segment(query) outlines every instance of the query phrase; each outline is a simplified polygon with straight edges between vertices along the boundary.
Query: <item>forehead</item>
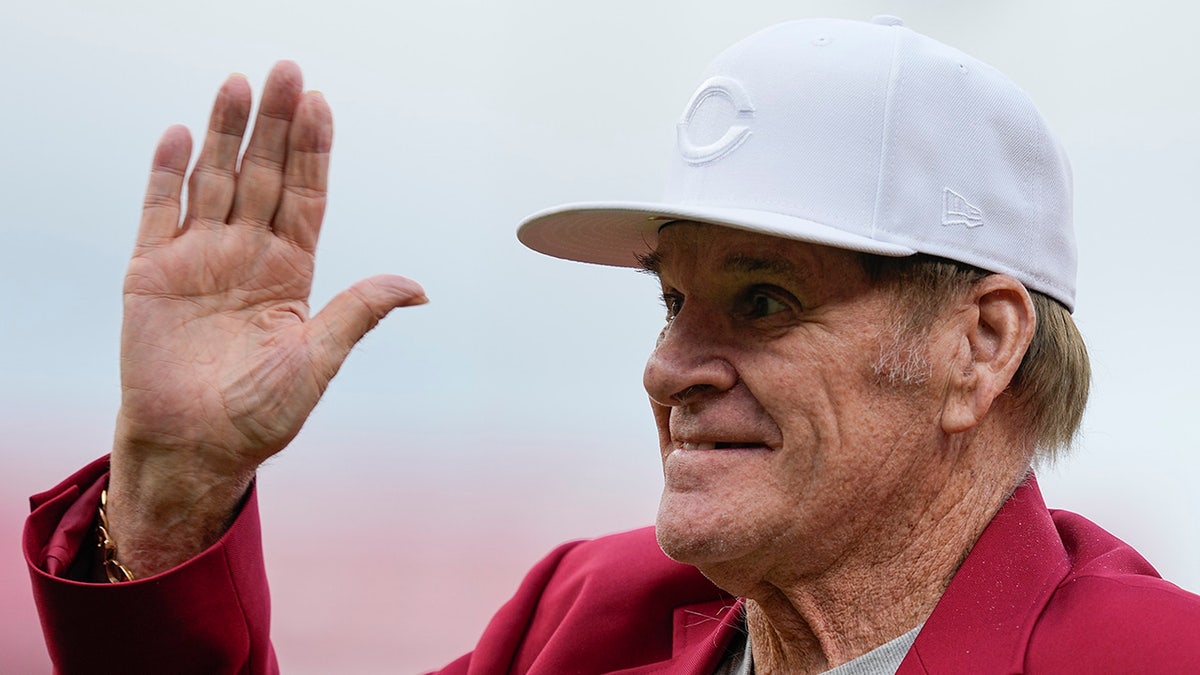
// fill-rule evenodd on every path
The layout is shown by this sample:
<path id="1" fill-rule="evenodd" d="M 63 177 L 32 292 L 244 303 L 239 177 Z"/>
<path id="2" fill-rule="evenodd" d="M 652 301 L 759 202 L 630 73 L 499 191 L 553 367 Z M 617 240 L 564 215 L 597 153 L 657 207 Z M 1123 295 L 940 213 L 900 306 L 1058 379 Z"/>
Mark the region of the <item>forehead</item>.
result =
<path id="1" fill-rule="evenodd" d="M 844 279 L 849 275 L 861 279 L 863 271 L 860 255 L 854 252 L 729 227 L 681 221 L 666 225 L 660 231 L 655 249 L 645 260 L 646 269 L 666 279 L 685 279 L 698 275 L 707 277 L 717 274 L 765 274 L 791 277 L 811 283 Z"/>

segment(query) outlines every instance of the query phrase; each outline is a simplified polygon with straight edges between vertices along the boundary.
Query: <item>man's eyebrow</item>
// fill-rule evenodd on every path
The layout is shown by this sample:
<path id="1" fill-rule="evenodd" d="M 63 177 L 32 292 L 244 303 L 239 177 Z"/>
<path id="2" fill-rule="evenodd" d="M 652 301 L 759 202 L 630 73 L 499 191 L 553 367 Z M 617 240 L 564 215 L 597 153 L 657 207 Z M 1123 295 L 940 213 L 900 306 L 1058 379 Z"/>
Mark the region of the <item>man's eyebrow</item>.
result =
<path id="1" fill-rule="evenodd" d="M 789 259 L 778 257 L 762 257 L 746 254 L 732 254 L 724 259 L 721 266 L 721 271 L 728 273 L 750 274 L 765 272 L 782 276 L 806 276 L 801 273 L 801 268 Z M 663 263 L 663 256 L 655 250 L 637 256 L 640 271 L 657 277 L 661 275 Z"/>
<path id="2" fill-rule="evenodd" d="M 721 267 L 722 271 L 726 272 L 746 274 L 764 272 L 780 275 L 795 276 L 800 274 L 800 267 L 787 258 L 777 257 L 761 257 L 745 254 L 734 254 L 725 258 Z"/>

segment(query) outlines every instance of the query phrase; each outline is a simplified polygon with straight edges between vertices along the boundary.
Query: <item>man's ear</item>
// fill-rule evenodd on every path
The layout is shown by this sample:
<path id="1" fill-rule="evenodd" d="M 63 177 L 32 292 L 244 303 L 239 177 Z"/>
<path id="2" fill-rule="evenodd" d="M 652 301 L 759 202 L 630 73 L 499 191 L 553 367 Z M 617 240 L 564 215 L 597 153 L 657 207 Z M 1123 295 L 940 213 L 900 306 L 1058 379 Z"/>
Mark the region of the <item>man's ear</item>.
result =
<path id="1" fill-rule="evenodd" d="M 954 355 L 941 422 L 942 430 L 948 434 L 965 432 L 977 426 L 1012 380 L 1032 340 L 1036 326 L 1036 315 L 1029 293 L 1021 283 L 1009 275 L 993 274 L 980 280 L 970 289 L 952 323 L 958 348 Z"/>

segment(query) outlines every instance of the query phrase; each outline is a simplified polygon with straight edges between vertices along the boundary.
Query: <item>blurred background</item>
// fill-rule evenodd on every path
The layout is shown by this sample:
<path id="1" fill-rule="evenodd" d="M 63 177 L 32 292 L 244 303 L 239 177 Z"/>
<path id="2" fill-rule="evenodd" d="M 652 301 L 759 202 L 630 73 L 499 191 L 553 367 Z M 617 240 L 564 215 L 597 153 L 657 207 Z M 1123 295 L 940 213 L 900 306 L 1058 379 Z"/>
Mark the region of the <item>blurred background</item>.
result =
<path id="1" fill-rule="evenodd" d="M 1200 179 L 1200 50 L 1194 37 L 1200 5 L 1189 3 L 850 1 L 711 1 L 568 3 L 546 0 L 409 2 L 216 0 L 202 4 L 112 0 L 6 4 L 0 11 L 0 151 L 0 469 L 0 672 L 49 673 L 17 541 L 28 498 L 107 450 L 119 396 L 117 362 L 121 283 L 153 146 L 164 127 L 179 121 L 202 133 L 214 92 L 228 72 L 245 72 L 257 88 L 275 59 L 295 58 L 333 106 L 336 127 L 330 204 L 318 262 L 314 308 L 362 275 L 396 271 L 422 281 L 433 302 L 389 317 L 352 355 L 297 441 L 259 474 L 266 554 L 273 588 L 275 641 L 285 673 L 413 672 L 438 667 L 470 648 L 485 622 L 533 562 L 558 543 L 651 523 L 660 485 L 656 440 L 639 377 L 662 318 L 653 281 L 642 275 L 543 258 L 520 247 L 512 232 L 524 214 L 575 199 L 656 199 L 679 115 L 709 58 L 748 33 L 782 19 L 827 15 L 863 19 L 883 12 L 997 66 L 1028 90 L 1059 133 L 1074 162 L 1081 265 L 1077 319 L 1093 354 L 1093 400 L 1076 453 L 1040 475 L 1048 504 L 1083 513 L 1139 548 L 1169 580 L 1200 592 L 1200 433 L 1192 418 L 1200 404 L 1194 253 L 1200 246 L 1194 202 Z"/>

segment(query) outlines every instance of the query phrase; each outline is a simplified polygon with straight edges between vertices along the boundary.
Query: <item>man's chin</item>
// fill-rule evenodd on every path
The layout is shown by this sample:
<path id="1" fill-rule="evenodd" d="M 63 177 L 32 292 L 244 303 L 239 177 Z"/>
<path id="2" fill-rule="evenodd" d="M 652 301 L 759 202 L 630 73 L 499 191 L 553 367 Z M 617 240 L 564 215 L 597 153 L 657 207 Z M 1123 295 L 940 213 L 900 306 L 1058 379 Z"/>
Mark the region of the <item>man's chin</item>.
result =
<path id="1" fill-rule="evenodd" d="M 660 547 L 667 556 L 673 560 L 682 563 L 695 565 L 698 559 L 703 558 L 699 554 L 705 547 L 694 540 L 686 539 L 676 536 L 676 533 L 659 525 L 656 529 L 657 540 Z"/>
<path id="2" fill-rule="evenodd" d="M 748 595 L 756 587 L 762 571 L 753 561 L 756 556 L 742 555 L 748 542 L 731 539 L 718 533 L 706 533 L 695 527 L 677 527 L 675 523 L 664 523 L 661 518 L 656 531 L 659 545 L 667 556 L 677 562 L 693 566 L 716 586 L 733 595 Z"/>
<path id="3" fill-rule="evenodd" d="M 687 515 L 673 512 L 660 507 L 656 527 L 657 542 L 666 555 L 677 562 L 699 566 L 725 560 L 732 554 L 736 544 L 728 537 L 729 526 L 721 526 L 710 521 L 720 519 L 693 514 Z"/>

